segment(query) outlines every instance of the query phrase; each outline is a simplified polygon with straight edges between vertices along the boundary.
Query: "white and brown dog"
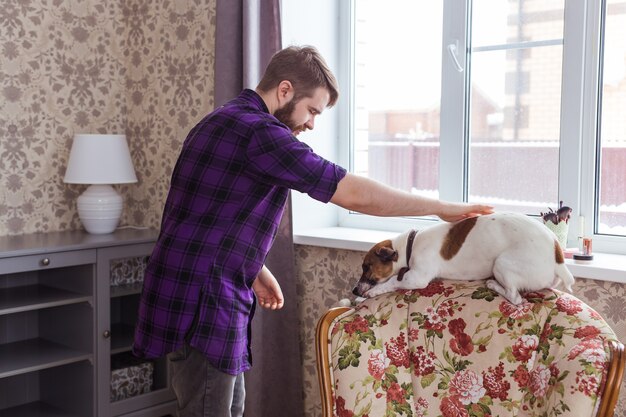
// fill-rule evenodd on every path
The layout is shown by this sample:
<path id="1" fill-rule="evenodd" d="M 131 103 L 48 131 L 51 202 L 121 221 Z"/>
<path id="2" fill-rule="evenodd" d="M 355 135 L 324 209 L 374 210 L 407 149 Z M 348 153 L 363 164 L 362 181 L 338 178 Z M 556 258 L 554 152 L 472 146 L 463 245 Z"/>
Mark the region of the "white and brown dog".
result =
<path id="1" fill-rule="evenodd" d="M 436 277 L 457 280 L 474 280 L 492 278 L 485 284 L 491 289 L 508 299 L 511 303 L 519 304 L 523 301 L 520 292 L 533 291 L 556 286 L 560 283 L 570 292 L 575 279 L 565 265 L 562 250 L 554 234 L 539 222 L 525 215 L 510 213 L 498 213 L 466 219 L 455 223 L 442 223 L 418 232 L 408 231 L 391 240 L 385 240 L 375 245 L 364 257 L 363 273 L 353 291 L 356 296 L 370 297 L 400 289 L 418 289 L 426 287 Z"/>

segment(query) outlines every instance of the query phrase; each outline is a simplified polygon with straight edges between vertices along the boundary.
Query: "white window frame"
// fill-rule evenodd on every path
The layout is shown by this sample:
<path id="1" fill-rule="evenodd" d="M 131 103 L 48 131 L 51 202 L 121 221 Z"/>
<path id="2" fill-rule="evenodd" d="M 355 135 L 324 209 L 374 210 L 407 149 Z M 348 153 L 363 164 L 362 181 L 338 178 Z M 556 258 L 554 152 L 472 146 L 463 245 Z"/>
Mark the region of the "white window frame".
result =
<path id="1" fill-rule="evenodd" d="M 563 65 L 559 167 L 559 199 L 567 202 L 573 209 L 567 246 L 576 247 L 582 234 L 593 237 L 594 251 L 626 254 L 626 238 L 595 234 L 594 226 L 597 129 L 597 103 L 599 96 L 599 52 L 602 0 L 567 0 L 565 4 L 563 46 Z M 325 111 L 316 124 L 316 131 L 303 134 L 301 138 L 315 149 L 331 147 L 330 158 L 345 167 L 351 167 L 351 124 L 355 117 L 351 109 L 352 95 L 350 81 L 352 70 L 352 10 L 354 0 L 320 0 L 311 6 L 297 0 L 283 0 L 283 23 L 293 19 L 298 22 L 297 28 L 282 30 L 290 36 L 284 38 L 284 44 L 313 44 L 319 47 L 338 79 L 340 86 L 340 99 L 336 108 Z M 440 198 L 452 201 L 461 201 L 465 198 L 463 182 L 458 178 L 464 178 L 466 140 L 459 141 L 467 135 L 464 119 L 466 112 L 466 102 L 457 98 L 466 87 L 466 71 L 457 72 L 446 48 L 448 44 L 457 43 L 457 51 L 467 51 L 467 24 L 468 2 L 457 0 L 444 0 L 442 91 L 440 160 L 446 162 L 440 164 Z M 334 206 L 310 202 L 310 198 L 294 193 L 294 231 L 298 233 L 307 229 L 325 227 L 341 227 L 399 232 L 411 228 L 419 228 L 433 224 L 435 220 L 408 218 L 381 218 L 352 213 Z M 328 14 L 323 31 L 329 30 L 336 33 L 334 40 L 320 39 L 319 19 L 306 19 L 314 22 L 308 27 L 296 16 L 309 15 L 302 7 L 309 7 L 313 10 L 325 9 L 322 13 Z M 337 133 L 324 141 L 317 129 L 329 117 L 331 127 Z M 468 56 L 466 52 L 456 55 L 461 66 L 465 68 Z M 327 45 L 331 52 L 325 53 L 323 45 Z M 586 217 L 582 226 L 579 215 Z"/>

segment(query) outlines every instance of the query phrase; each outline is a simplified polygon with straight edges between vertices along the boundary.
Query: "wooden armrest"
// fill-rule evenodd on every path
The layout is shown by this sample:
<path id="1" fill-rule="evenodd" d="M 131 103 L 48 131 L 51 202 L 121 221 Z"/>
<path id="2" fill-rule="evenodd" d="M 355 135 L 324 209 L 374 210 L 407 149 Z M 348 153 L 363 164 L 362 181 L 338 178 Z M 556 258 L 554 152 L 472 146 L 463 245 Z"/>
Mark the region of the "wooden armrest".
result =
<path id="1" fill-rule="evenodd" d="M 616 404 L 618 399 L 626 361 L 626 357 L 623 344 L 616 341 L 609 341 L 609 346 L 611 353 L 611 357 L 606 374 L 604 383 L 604 387 L 598 412 L 597 417 L 613 417 Z"/>
<path id="2" fill-rule="evenodd" d="M 320 390 L 320 394 L 322 401 L 322 412 L 324 417 L 333 417 L 333 399 L 332 386 L 333 382 L 330 373 L 330 362 L 328 346 L 329 346 L 329 332 L 331 324 L 338 316 L 353 309 L 349 307 L 337 307 L 329 310 L 320 318 L 316 327 L 316 346 L 317 371 Z"/>

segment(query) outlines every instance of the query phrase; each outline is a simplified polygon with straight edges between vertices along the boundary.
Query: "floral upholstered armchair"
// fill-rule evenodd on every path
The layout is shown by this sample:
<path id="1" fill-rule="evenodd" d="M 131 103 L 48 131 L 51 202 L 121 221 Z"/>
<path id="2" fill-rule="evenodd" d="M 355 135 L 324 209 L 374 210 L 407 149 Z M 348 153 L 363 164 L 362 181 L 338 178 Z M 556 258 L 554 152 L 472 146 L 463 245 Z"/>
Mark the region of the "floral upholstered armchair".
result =
<path id="1" fill-rule="evenodd" d="M 332 309 L 320 319 L 317 329 L 317 356 L 324 417 L 440 416 L 444 417 L 547 416 L 612 416 L 619 392 L 625 363 L 624 348 L 606 322 L 592 309 L 572 295 L 555 290 L 527 293 L 522 304 L 514 305 L 485 287 L 485 281 L 459 281 L 437 280 L 424 289 L 390 293 L 366 300 L 352 308 L 342 307 Z"/>

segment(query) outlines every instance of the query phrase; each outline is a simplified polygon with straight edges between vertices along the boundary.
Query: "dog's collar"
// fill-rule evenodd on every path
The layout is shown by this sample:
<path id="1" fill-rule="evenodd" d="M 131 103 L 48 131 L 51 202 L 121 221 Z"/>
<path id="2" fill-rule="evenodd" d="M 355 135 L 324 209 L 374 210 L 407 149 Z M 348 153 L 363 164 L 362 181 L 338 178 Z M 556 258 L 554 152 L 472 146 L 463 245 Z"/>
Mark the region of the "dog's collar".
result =
<path id="1" fill-rule="evenodd" d="M 414 240 L 417 233 L 417 231 L 412 229 L 407 238 L 406 259 L 406 267 L 401 268 L 397 276 L 397 280 L 400 281 L 402 280 L 404 275 L 410 268 L 409 266 L 410 258 L 412 254 L 412 249 Z"/>

